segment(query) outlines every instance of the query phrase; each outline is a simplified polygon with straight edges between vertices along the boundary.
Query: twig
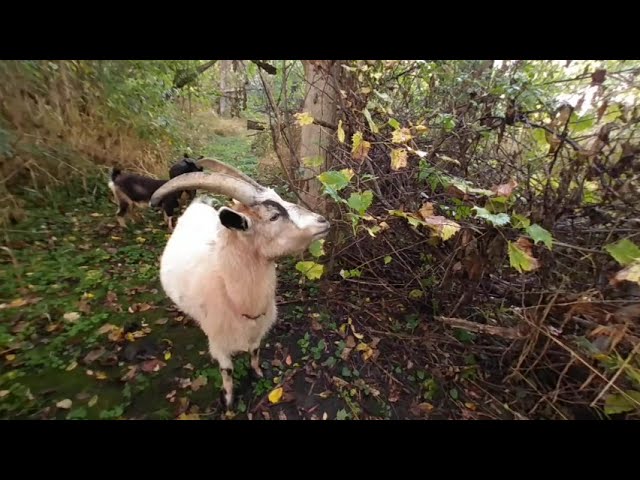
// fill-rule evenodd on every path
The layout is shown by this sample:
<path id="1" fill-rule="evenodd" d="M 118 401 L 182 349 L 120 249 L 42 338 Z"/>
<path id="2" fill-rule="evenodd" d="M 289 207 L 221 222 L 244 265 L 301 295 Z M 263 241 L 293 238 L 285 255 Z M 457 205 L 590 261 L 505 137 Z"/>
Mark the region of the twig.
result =
<path id="1" fill-rule="evenodd" d="M 434 317 L 438 320 L 455 328 L 460 328 L 475 332 L 497 336 L 508 339 L 520 339 L 524 338 L 524 334 L 517 328 L 511 327 L 501 327 L 482 324 L 458 318 L 442 317 Z"/>
<path id="2" fill-rule="evenodd" d="M 608 382 L 606 386 L 602 390 L 591 403 L 590 406 L 594 407 L 600 399 L 613 385 L 615 381 L 621 374 L 625 369 L 640 348 L 640 343 L 635 345 L 635 346 L 618 370 Z M 625 392 L 621 390 L 621 392 L 626 398 L 631 400 L 635 404 L 639 405 L 640 407 L 640 403 L 634 398 L 630 396 Z"/>

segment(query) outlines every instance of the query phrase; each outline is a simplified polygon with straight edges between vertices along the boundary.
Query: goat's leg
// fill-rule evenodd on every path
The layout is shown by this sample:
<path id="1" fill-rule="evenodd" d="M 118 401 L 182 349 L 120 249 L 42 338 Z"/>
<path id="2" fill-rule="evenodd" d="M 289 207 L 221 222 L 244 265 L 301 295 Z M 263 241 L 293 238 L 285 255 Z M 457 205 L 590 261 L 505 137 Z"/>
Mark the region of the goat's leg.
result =
<path id="1" fill-rule="evenodd" d="M 260 378 L 263 378 L 264 376 L 259 364 L 259 357 L 260 343 L 252 345 L 250 349 L 251 362 L 251 366 L 256 375 Z"/>
<path id="2" fill-rule="evenodd" d="M 233 402 L 233 364 L 231 356 L 225 352 L 218 350 L 209 340 L 209 347 L 212 358 L 218 362 L 221 373 L 223 384 L 225 405 L 228 411 L 230 410 Z"/>

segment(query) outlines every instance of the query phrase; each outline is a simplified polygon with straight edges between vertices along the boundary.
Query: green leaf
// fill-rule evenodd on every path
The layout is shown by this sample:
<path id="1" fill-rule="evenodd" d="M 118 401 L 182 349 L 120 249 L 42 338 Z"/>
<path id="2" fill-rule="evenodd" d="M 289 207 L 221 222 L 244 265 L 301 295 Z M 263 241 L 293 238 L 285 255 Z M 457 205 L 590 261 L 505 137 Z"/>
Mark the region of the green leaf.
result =
<path id="1" fill-rule="evenodd" d="M 370 113 L 368 109 L 366 107 L 363 111 L 363 113 L 368 122 L 370 128 L 373 133 L 378 133 L 379 130 L 377 126 L 373 121 Z"/>
<path id="2" fill-rule="evenodd" d="M 339 120 L 337 133 L 339 142 L 342 143 L 344 143 L 345 139 L 345 132 L 342 125 L 342 120 Z"/>
<path id="3" fill-rule="evenodd" d="M 324 161 L 324 158 L 320 156 L 315 156 L 313 157 L 304 157 L 303 160 L 303 164 L 308 167 L 311 168 L 317 168 L 323 165 Z"/>
<path id="4" fill-rule="evenodd" d="M 527 233 L 533 240 L 535 245 L 539 242 L 544 243 L 546 247 L 550 250 L 552 249 L 552 237 L 551 233 L 542 227 L 537 224 L 533 224 L 526 228 Z"/>
<path id="5" fill-rule="evenodd" d="M 409 297 L 412 299 L 417 300 L 423 297 L 423 292 L 422 290 L 414 289 L 409 293 Z"/>
<path id="6" fill-rule="evenodd" d="M 343 421 L 348 419 L 348 414 L 345 409 L 340 409 L 336 414 L 336 420 L 340 420 Z"/>
<path id="7" fill-rule="evenodd" d="M 457 389 L 455 388 L 451 388 L 449 392 L 451 397 L 453 400 L 457 400 L 459 397 L 459 393 Z"/>
<path id="8" fill-rule="evenodd" d="M 373 191 L 368 190 L 360 194 L 356 193 L 352 193 L 349 198 L 347 202 L 350 207 L 354 210 L 358 212 L 361 216 L 365 214 L 366 210 L 368 209 L 372 202 L 373 198 Z"/>
<path id="9" fill-rule="evenodd" d="M 635 260 L 640 259 L 640 248 L 633 242 L 627 239 L 623 239 L 613 244 L 607 244 L 604 248 L 617 262 L 623 266 L 627 266 L 634 262 Z"/>
<path id="10" fill-rule="evenodd" d="M 386 265 L 390 263 L 391 263 L 392 259 L 392 257 L 390 256 L 385 256 L 384 259 L 384 264 Z"/>
<path id="11" fill-rule="evenodd" d="M 626 390 L 625 392 L 631 399 L 620 393 L 612 394 L 606 397 L 604 411 L 608 415 L 633 411 L 640 408 L 640 392 L 632 390 Z"/>
<path id="12" fill-rule="evenodd" d="M 324 239 L 319 239 L 321 240 L 314 240 L 309 247 L 309 252 L 316 258 L 321 256 L 325 254 L 325 252 L 323 248 L 323 245 L 325 241 Z"/>
<path id="13" fill-rule="evenodd" d="M 304 262 L 298 262 L 296 265 L 296 269 L 302 273 L 310 280 L 320 279 L 322 277 L 324 266 L 316 263 L 312 261 L 306 261 Z"/>
<path id="14" fill-rule="evenodd" d="M 484 208 L 475 206 L 473 208 L 478 218 L 483 218 L 491 223 L 496 226 L 504 226 L 510 222 L 510 216 L 505 213 L 493 214 Z"/>
<path id="15" fill-rule="evenodd" d="M 526 217 L 523 216 L 519 214 L 514 213 L 512 216 L 513 221 L 512 222 L 512 223 L 515 228 L 524 229 L 528 228 L 531 224 L 530 220 Z"/>
<path id="16" fill-rule="evenodd" d="M 334 190 L 338 191 L 346 187 L 349 183 L 353 175 L 353 171 L 346 169 L 339 171 L 330 171 L 324 172 L 317 177 L 324 186 L 332 188 Z"/>
<path id="17" fill-rule="evenodd" d="M 67 416 L 67 419 L 70 420 L 85 419 L 87 416 L 87 409 L 84 407 L 80 407 L 70 411 Z"/>
<path id="18" fill-rule="evenodd" d="M 399 129 L 401 126 L 399 122 L 395 119 L 394 118 L 390 118 L 388 121 L 388 123 L 391 127 L 395 129 Z"/>
<path id="19" fill-rule="evenodd" d="M 510 265 L 519 272 L 530 271 L 534 270 L 539 267 L 537 260 L 519 247 L 516 243 L 509 241 L 508 244 L 508 250 Z"/>

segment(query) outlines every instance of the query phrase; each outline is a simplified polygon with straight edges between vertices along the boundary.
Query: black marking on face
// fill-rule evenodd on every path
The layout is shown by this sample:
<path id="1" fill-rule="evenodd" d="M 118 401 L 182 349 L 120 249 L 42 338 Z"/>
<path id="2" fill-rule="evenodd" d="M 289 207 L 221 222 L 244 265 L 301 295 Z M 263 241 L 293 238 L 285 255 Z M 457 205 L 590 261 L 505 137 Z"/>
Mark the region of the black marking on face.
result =
<path id="1" fill-rule="evenodd" d="M 279 203 L 275 201 L 271 200 L 266 200 L 261 203 L 264 205 L 270 207 L 278 212 L 279 215 L 284 218 L 289 218 L 289 215 L 286 209 Z"/>
<path id="2" fill-rule="evenodd" d="M 226 208 L 221 209 L 219 214 L 222 225 L 229 229 L 242 230 L 247 230 L 249 226 L 246 218 L 242 215 L 230 209 Z"/>

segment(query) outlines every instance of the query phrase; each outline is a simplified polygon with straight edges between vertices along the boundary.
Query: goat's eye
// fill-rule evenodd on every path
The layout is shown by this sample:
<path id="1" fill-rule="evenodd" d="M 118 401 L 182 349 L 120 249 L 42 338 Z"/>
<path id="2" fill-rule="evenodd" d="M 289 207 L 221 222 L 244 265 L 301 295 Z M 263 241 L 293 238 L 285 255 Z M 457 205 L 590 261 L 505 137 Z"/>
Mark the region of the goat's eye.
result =
<path id="1" fill-rule="evenodd" d="M 279 213 L 275 213 L 270 217 L 270 221 L 275 221 L 279 218 L 280 214 Z"/>

